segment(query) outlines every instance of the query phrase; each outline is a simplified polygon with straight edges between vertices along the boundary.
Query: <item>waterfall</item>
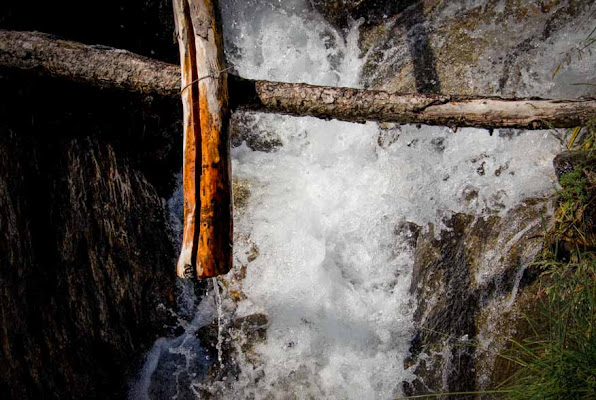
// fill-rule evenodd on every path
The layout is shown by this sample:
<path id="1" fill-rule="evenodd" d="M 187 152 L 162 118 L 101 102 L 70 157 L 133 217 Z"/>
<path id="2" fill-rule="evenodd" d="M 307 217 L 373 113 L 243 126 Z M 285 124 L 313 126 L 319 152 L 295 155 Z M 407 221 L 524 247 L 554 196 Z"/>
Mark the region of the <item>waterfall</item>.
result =
<path id="1" fill-rule="evenodd" d="M 404 366 L 412 338 L 415 302 L 410 292 L 414 253 L 409 223 L 440 233 L 448 216 L 461 212 L 482 216 L 504 214 L 529 196 L 552 192 L 552 158 L 561 145 L 549 132 L 516 133 L 440 127 L 384 126 L 374 123 L 359 124 L 264 114 L 234 116 L 241 139 L 232 150 L 234 180 L 242 185 L 245 200 L 235 211 L 235 269 L 218 284 L 213 280 L 213 292 L 203 297 L 191 322 L 186 323 L 182 336 L 159 339 L 149 353 L 142 374 L 130 396 L 134 398 L 191 398 L 208 392 L 220 398 L 307 398 L 392 399 L 402 394 L 402 383 L 413 379 L 413 368 Z M 258 79 L 358 87 L 365 56 L 358 47 L 359 21 L 352 21 L 351 29 L 343 33 L 330 26 L 302 0 L 280 1 L 220 0 L 228 61 L 240 76 Z M 195 336 L 198 329 L 216 321 L 218 333 L 218 362 L 222 364 L 221 322 L 261 313 L 269 318 L 265 340 L 250 345 L 250 356 L 242 355 L 241 345 L 233 376 L 205 376 L 212 362 Z M 268 144 L 261 143 L 253 138 L 268 138 Z M 162 384 L 161 395 L 151 395 Z"/>

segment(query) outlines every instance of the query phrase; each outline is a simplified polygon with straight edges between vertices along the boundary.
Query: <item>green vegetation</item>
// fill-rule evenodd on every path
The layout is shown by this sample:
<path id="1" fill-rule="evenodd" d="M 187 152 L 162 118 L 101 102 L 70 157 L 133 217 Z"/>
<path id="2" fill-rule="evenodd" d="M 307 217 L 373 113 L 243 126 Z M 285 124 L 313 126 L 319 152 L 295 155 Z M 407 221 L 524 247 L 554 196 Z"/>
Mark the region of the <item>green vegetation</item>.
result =
<path id="1" fill-rule="evenodd" d="M 554 226 L 545 234 L 545 244 L 542 259 L 561 262 L 561 258 L 576 261 L 582 258 L 582 253 L 591 254 L 596 246 L 595 217 L 595 211 L 596 172 L 588 168 L 581 168 L 577 167 L 572 172 L 562 175 L 560 182 L 564 189 L 559 192 L 559 203 L 554 216 Z"/>
<path id="2" fill-rule="evenodd" d="M 559 193 L 554 225 L 545 232 L 544 250 L 536 264 L 543 270 L 537 285 L 536 301 L 527 319 L 530 334 L 522 340 L 512 340 L 511 348 L 502 356 L 517 366 L 517 372 L 499 386 L 505 399 L 596 399 L 596 237 L 595 233 L 596 203 L 596 173 L 593 159 L 595 155 L 589 154 L 582 163 L 560 178 L 562 189 Z M 595 136 L 594 123 L 580 133 L 579 128 L 573 131 L 569 146 L 575 149 L 590 150 Z"/>
<path id="3" fill-rule="evenodd" d="M 583 150 L 590 151 L 592 154 L 594 147 L 594 143 L 596 139 L 596 117 L 587 122 L 586 127 L 577 127 L 570 131 L 570 138 L 568 142 L 567 146 L 569 150 Z"/>
<path id="4" fill-rule="evenodd" d="M 548 281 L 539 292 L 537 311 L 529 321 L 533 335 L 521 341 L 512 341 L 513 346 L 505 357 L 520 367 L 505 385 L 505 397 L 511 399 L 596 399 L 596 259 L 593 254 L 587 254 L 578 262 L 562 263 L 553 261 L 544 264 L 545 270 L 544 280 Z"/>

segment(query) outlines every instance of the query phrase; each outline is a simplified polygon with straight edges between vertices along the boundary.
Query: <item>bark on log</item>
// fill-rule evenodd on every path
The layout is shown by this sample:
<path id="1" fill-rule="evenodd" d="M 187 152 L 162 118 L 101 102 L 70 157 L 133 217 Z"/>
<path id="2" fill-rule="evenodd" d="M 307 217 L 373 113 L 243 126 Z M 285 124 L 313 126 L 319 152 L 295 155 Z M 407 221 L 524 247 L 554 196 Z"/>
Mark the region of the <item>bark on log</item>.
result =
<path id="1" fill-rule="evenodd" d="M 198 195 L 199 179 L 197 175 L 197 164 L 200 175 L 200 156 L 201 146 L 199 112 L 198 107 L 199 99 L 198 86 L 191 84 L 198 79 L 196 64 L 196 53 L 194 45 L 194 34 L 189 15 L 188 4 L 186 0 L 173 0 L 174 15 L 181 63 L 180 71 L 182 87 L 187 88 L 181 92 L 183 109 L 183 234 L 180 253 L 177 265 L 177 275 L 181 278 L 191 278 L 194 274 L 198 241 L 197 212 L 200 206 Z"/>
<path id="2" fill-rule="evenodd" d="M 29 71 L 41 75 L 62 78 L 81 83 L 103 88 L 117 88 L 135 92 L 168 96 L 177 96 L 180 91 L 180 72 L 179 67 L 122 50 L 100 45 L 89 45 L 61 39 L 51 35 L 37 32 L 27 32 L 0 30 L 0 67 Z"/>
<path id="3" fill-rule="evenodd" d="M 338 119 L 347 121 L 360 122 L 364 120 L 464 127 L 468 126 L 491 129 L 508 127 L 526 129 L 563 128 L 583 125 L 596 115 L 596 98 L 551 100 L 534 98 L 520 99 L 511 98 L 405 94 L 392 94 L 387 92 L 325 87 L 302 84 L 294 84 L 247 80 L 230 75 L 230 106 L 252 110 Z M 0 31 L 0 67 L 33 70 L 37 73 L 66 78 L 101 87 L 116 87 L 142 93 L 153 93 L 166 96 L 178 96 L 180 89 L 179 67 L 153 60 L 124 51 L 101 46 L 89 46 L 78 43 L 59 40 L 47 35 L 29 32 Z"/>
<path id="4" fill-rule="evenodd" d="M 273 112 L 298 116 L 312 116 L 325 119 L 335 119 L 353 122 L 375 121 L 433 125 L 457 127 L 542 129 L 572 127 L 584 125 L 588 120 L 596 116 L 596 99 L 568 99 L 554 100 L 533 98 L 517 99 L 509 99 L 494 97 L 405 94 L 396 94 L 380 91 L 325 87 L 310 85 L 260 81 L 243 81 L 236 83 L 242 86 L 242 91 L 231 85 L 234 99 L 240 107 L 257 111 Z M 241 94 L 242 98 L 236 98 Z"/>

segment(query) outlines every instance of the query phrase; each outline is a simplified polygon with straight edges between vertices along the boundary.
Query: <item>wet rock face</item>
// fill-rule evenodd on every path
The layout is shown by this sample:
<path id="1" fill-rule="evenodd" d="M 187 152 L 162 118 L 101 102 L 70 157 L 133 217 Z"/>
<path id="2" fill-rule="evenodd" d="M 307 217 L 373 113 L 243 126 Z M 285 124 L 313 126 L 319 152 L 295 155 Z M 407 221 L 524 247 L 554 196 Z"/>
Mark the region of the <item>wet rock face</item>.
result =
<path id="1" fill-rule="evenodd" d="M 239 354 L 246 356 L 254 345 L 266 339 L 266 331 L 269 324 L 269 316 L 262 314 L 252 314 L 247 316 L 238 318 L 228 322 L 223 322 L 220 329 L 217 321 L 201 328 L 197 332 L 197 336 L 208 353 L 214 362 L 211 373 L 217 375 L 224 376 L 230 374 L 234 369 L 234 363 Z M 217 364 L 218 356 L 218 346 L 221 346 L 222 362 L 223 369 Z M 220 339 L 218 344 L 218 336 Z"/>
<path id="2" fill-rule="evenodd" d="M 447 223 L 449 230 L 442 231 L 438 239 L 432 230 L 418 236 L 411 292 L 416 295 L 417 305 L 414 319 L 417 329 L 412 341 L 410 358 L 406 361 L 407 367 L 412 367 L 417 377 L 413 382 L 404 384 L 404 390 L 407 395 L 414 395 L 441 392 L 473 391 L 485 387 L 486 376 L 490 376 L 500 341 L 490 348 L 491 352 L 486 353 L 487 343 L 494 340 L 495 333 L 489 323 L 494 315 L 498 316 L 512 307 L 513 303 L 509 304 L 510 293 L 514 296 L 520 286 L 528 285 L 533 279 L 531 272 L 524 269 L 540 248 L 540 218 L 545 212 L 546 200 L 528 200 L 525 204 L 513 210 L 503 217 L 493 216 L 484 219 L 457 213 Z"/>
<path id="3" fill-rule="evenodd" d="M 592 82 L 596 77 L 592 71 L 595 57 L 587 54 L 580 60 L 574 55 L 572 66 L 567 66 L 567 54 L 578 54 L 574 48 L 594 29 L 589 17 L 596 9 L 592 0 L 554 1 L 516 1 L 490 0 L 465 2 L 421 0 L 396 2 L 388 10 L 381 7 L 383 18 L 374 18 L 374 1 L 359 2 L 366 11 L 362 14 L 366 21 L 360 28 L 360 46 L 366 61 L 361 82 L 368 88 L 381 88 L 389 91 L 454 94 L 562 97 L 578 97 L 578 93 L 588 95 L 591 89 L 571 86 L 573 82 Z M 354 7 L 336 7 L 356 19 L 361 16 Z M 336 13 L 323 9 L 322 13 L 334 22 Z M 554 80 L 551 75 L 560 63 L 564 66 Z"/>
<path id="4" fill-rule="evenodd" d="M 386 21 L 396 14 L 414 4 L 421 3 L 419 0 L 325 0 L 311 0 L 312 6 L 324 16 L 329 21 L 337 27 L 344 29 L 348 27 L 351 21 L 356 21 L 363 17 L 365 25 L 375 25 Z"/>
<path id="5" fill-rule="evenodd" d="M 106 398 L 125 397 L 127 381 L 145 351 L 172 321 L 167 309 L 173 307 L 175 280 L 173 267 L 176 255 L 171 235 L 164 195 L 170 191 L 179 163 L 173 151 L 179 145 L 169 131 L 171 122 L 162 117 L 170 106 L 154 104 L 148 115 L 161 115 L 160 122 L 144 114 L 143 99 L 126 98 L 119 93 L 89 91 L 62 83 L 26 80 L 13 76 L 0 78 L 0 251 L 0 310 L 2 315 L 0 337 L 0 397 L 5 399 L 50 398 Z"/>
<path id="6" fill-rule="evenodd" d="M 265 341 L 270 319 L 266 315 L 258 313 L 231 319 L 222 315 L 221 321 L 217 320 L 194 331 L 187 331 L 187 336 L 178 337 L 178 344 L 184 343 L 185 349 L 177 348 L 163 348 L 151 380 L 147 393 L 150 399 L 167 399 L 174 398 L 183 400 L 206 399 L 223 399 L 238 397 L 238 393 L 230 394 L 230 387 L 239 380 L 240 363 L 250 361 L 254 366 L 258 365 L 258 360 L 252 347 Z M 255 368 L 255 379 L 261 373 Z"/>
<path id="7" fill-rule="evenodd" d="M 311 4 L 323 17 L 340 30 L 346 30 L 352 22 L 360 20 L 360 47 L 366 60 L 361 79 L 365 87 L 392 91 L 453 94 L 564 97 L 577 97 L 578 92 L 590 96 L 590 88 L 572 87 L 573 82 L 594 82 L 596 75 L 592 72 L 595 56 L 577 52 L 578 44 L 588 36 L 593 27 L 590 19 L 596 9 L 592 0 L 550 1 L 525 1 L 489 0 L 466 2 L 423 0 L 311 0 Z M 551 76 L 558 65 L 563 66 L 555 80 Z"/>
<path id="8" fill-rule="evenodd" d="M 237 111 L 232 114 L 230 124 L 230 139 L 232 148 L 240 146 L 244 143 L 253 151 L 273 152 L 283 145 L 278 133 L 269 130 L 259 129 L 258 120 L 253 114 L 241 111 Z"/>
<path id="9" fill-rule="evenodd" d="M 560 179 L 564 174 L 572 172 L 576 169 L 587 169 L 592 171 L 596 169 L 596 160 L 591 151 L 566 151 L 554 157 L 553 164 L 558 179 Z"/>

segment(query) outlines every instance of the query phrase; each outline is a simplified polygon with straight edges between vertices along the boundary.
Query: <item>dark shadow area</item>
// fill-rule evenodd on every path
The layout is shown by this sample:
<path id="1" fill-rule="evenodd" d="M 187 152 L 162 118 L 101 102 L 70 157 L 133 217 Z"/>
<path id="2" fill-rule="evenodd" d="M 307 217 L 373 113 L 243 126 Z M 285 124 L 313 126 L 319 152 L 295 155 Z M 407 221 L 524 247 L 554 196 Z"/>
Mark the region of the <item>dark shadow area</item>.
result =
<path id="1" fill-rule="evenodd" d="M 175 322 L 168 310 L 174 307 L 176 250 L 165 200 L 172 194 L 181 163 L 181 108 L 179 100 L 129 94 L 123 91 L 91 88 L 64 80 L 33 77 L 29 74 L 1 69 L 0 74 L 0 316 L 0 399 L 85 399 L 126 398 L 129 381 L 138 370 L 143 355 L 156 338 L 169 332 Z M 99 3 L 71 1 L 36 2 L 3 2 L 0 6 L 0 29 L 33 30 L 56 34 L 66 39 L 92 44 L 110 45 L 169 62 L 178 62 L 177 48 L 173 40 L 173 21 L 170 0 L 132 0 L 127 2 L 111 0 Z"/>
<path id="2" fill-rule="evenodd" d="M 173 324 L 166 308 L 172 308 L 176 285 L 174 275 L 175 246 L 171 238 L 169 218 L 163 197 L 171 193 L 180 163 L 177 104 L 132 96 L 116 91 L 101 91 L 50 79 L 30 79 L 26 76 L 0 74 L 0 309 L 2 317 L 0 336 L 0 397 L 4 399 L 55 398 L 65 399 L 124 398 L 129 377 L 147 348 Z"/>
<path id="3" fill-rule="evenodd" d="M 173 63 L 179 63 L 178 50 L 174 40 L 174 21 L 171 0 L 107 0 L 99 2 L 92 2 L 73 0 L 50 1 L 35 0 L 31 1 L 3 1 L 0 7 L 0 29 L 19 30 L 33 30 L 52 34 L 88 44 L 99 44 L 128 50 L 146 56 Z"/>
<path id="4" fill-rule="evenodd" d="M 110 144 L 150 181 L 165 199 L 174 191 L 176 173 L 180 171 L 182 140 L 180 133 L 182 112 L 179 100 L 165 97 L 138 95 L 116 89 L 99 89 L 61 79 L 35 76 L 25 73 L 0 68 L 0 133 L 5 140 L 9 135 L 32 138 L 48 143 L 75 138 L 96 137 Z"/>
<path id="5" fill-rule="evenodd" d="M 400 22 L 404 24 L 408 32 L 408 45 L 413 64 L 413 71 L 415 79 L 417 91 L 424 94 L 438 94 L 441 90 L 440 81 L 436 69 L 436 62 L 433 50 L 430 44 L 428 34 L 424 25 L 423 2 L 419 1 L 410 7 L 405 13 L 404 18 Z"/>

